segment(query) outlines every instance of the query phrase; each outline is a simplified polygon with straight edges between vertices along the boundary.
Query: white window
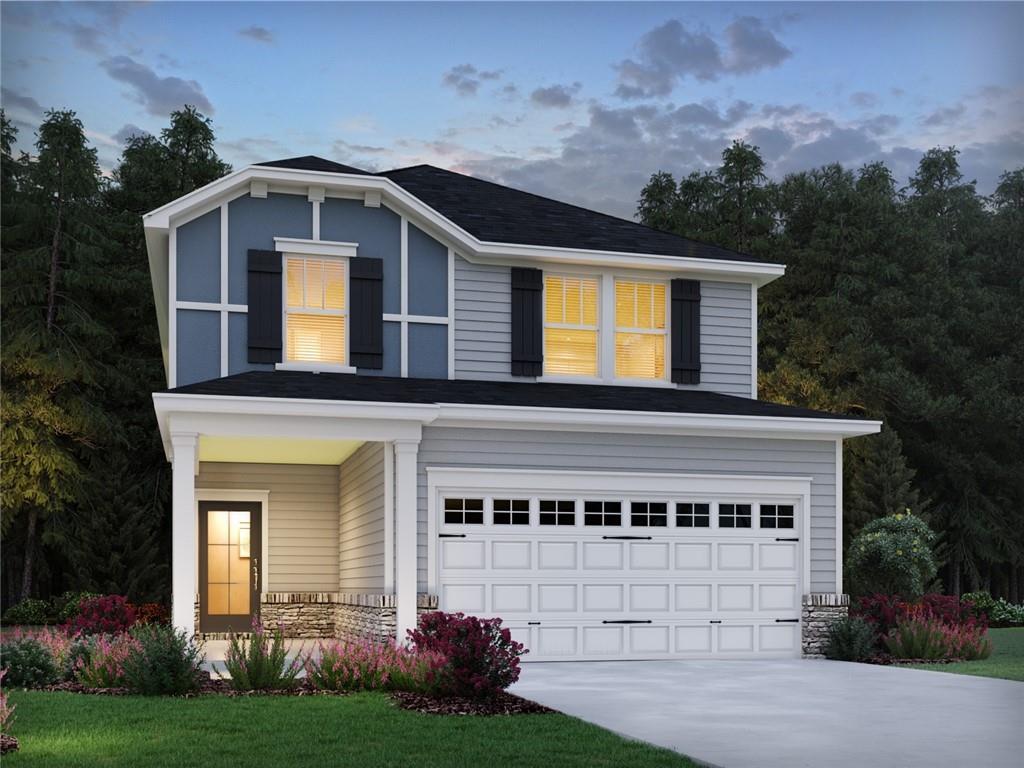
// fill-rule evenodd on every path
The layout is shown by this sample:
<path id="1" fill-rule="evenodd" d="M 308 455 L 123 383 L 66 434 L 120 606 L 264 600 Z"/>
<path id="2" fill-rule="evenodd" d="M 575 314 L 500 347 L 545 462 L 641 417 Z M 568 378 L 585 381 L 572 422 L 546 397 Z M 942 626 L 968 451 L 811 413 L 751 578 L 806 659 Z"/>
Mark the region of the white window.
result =
<path id="1" fill-rule="evenodd" d="M 666 284 L 662 282 L 615 279 L 615 378 L 630 378 L 659 380 L 665 378 L 665 363 L 667 339 L 666 326 Z"/>
<path id="2" fill-rule="evenodd" d="M 286 259 L 286 362 L 318 362 L 342 365 L 346 363 L 347 315 L 347 260 L 338 258 L 313 258 L 288 255 Z"/>
<path id="3" fill-rule="evenodd" d="M 599 285 L 598 279 L 593 277 L 544 274 L 544 375 L 561 376 L 598 377 L 598 353 L 599 339 L 598 327 Z"/>

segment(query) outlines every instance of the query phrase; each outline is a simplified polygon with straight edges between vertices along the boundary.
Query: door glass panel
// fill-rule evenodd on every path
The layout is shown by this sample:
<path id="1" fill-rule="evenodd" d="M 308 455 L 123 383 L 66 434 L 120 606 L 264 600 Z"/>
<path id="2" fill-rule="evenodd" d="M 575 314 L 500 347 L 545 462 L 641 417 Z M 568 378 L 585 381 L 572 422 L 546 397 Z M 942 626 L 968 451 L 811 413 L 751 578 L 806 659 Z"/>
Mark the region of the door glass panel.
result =
<path id="1" fill-rule="evenodd" d="M 250 511 L 211 511 L 207 513 L 208 540 L 207 545 L 207 602 L 209 615 L 242 615 L 250 613 L 251 600 Z"/>

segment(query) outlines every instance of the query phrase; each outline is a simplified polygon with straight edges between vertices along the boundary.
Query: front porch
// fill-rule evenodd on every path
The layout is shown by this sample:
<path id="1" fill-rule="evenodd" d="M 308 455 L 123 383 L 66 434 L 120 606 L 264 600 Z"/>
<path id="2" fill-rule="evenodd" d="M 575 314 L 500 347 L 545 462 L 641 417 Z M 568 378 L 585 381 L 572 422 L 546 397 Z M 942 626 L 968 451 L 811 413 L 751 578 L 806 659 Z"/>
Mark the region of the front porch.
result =
<path id="1" fill-rule="evenodd" d="M 244 632 L 256 619 L 294 639 L 363 638 L 403 640 L 416 623 L 418 613 L 437 609 L 437 598 L 417 586 L 426 584 L 418 562 L 417 459 L 421 421 L 401 418 L 312 418 L 299 413 L 281 414 L 290 405 L 278 400 L 272 413 L 254 415 L 252 407 L 210 409 L 210 400 L 187 402 L 190 398 L 172 397 L 157 406 L 173 466 L 173 574 L 172 619 L 175 626 L 212 645 L 226 639 L 229 631 Z"/>

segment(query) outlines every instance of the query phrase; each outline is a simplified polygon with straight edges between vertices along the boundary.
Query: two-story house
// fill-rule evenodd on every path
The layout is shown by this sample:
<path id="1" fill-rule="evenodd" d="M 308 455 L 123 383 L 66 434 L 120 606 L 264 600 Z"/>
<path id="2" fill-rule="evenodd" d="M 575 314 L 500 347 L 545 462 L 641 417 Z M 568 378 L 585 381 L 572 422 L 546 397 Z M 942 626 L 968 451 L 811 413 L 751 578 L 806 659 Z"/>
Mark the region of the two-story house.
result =
<path id="1" fill-rule="evenodd" d="M 880 424 L 757 400 L 757 299 L 759 287 L 782 276 L 785 267 L 428 165 L 373 174 L 311 156 L 249 166 L 143 217 L 169 389 L 153 394 L 162 437 L 173 468 L 173 622 L 204 636 L 248 628 L 253 618 L 284 623 L 293 636 L 391 635 L 403 639 L 420 611 L 433 608 L 503 618 L 536 659 L 798 656 L 809 612 L 842 604 L 841 511 L 842 439 L 877 432 Z"/>

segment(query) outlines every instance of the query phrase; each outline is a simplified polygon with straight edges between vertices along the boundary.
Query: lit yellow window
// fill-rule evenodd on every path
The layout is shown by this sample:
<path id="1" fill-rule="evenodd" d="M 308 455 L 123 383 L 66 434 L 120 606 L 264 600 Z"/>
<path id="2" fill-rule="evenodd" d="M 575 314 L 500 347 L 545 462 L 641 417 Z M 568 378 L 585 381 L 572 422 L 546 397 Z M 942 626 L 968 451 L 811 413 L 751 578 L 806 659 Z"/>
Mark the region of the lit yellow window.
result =
<path id="1" fill-rule="evenodd" d="M 347 309 L 346 300 L 345 262 L 340 260 L 288 257 L 286 261 L 286 352 L 288 361 L 325 362 L 335 364 L 345 364 L 345 333 Z"/>
<path id="2" fill-rule="evenodd" d="M 544 371 L 546 375 L 598 376 L 598 283 L 596 278 L 552 275 L 545 275 Z"/>
<path id="3" fill-rule="evenodd" d="M 666 287 L 664 283 L 623 280 L 616 279 L 615 284 L 616 324 L 615 333 L 615 373 L 618 378 L 662 379 L 665 375 L 666 323 Z"/>

